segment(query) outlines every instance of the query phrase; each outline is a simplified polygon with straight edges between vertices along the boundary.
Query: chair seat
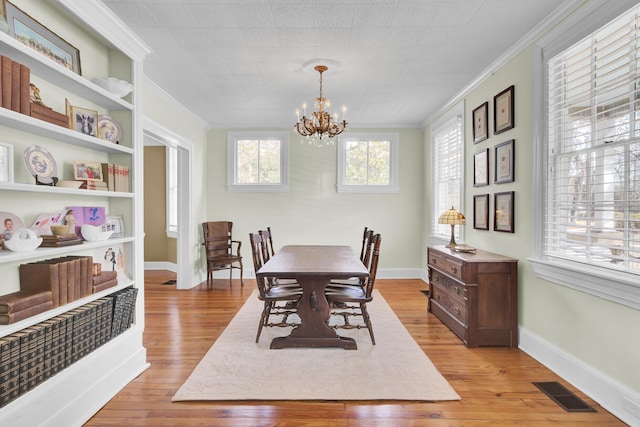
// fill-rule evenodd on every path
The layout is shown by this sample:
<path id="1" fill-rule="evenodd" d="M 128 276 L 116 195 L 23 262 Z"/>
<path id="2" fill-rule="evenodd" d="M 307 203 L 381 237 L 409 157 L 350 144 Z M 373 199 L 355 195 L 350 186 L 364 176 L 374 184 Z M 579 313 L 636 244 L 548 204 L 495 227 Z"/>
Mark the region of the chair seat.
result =
<path id="1" fill-rule="evenodd" d="M 349 285 L 342 288 L 328 288 L 325 292 L 326 297 L 329 301 L 342 302 L 355 302 L 359 303 L 364 302 L 369 302 L 373 299 L 371 297 L 367 297 L 366 290 L 358 286 L 353 286 Z"/>
<path id="2" fill-rule="evenodd" d="M 299 298 L 303 292 L 301 287 L 290 287 L 276 286 L 269 289 L 265 291 L 265 296 L 259 299 L 265 299 L 274 301 L 287 300 L 291 300 Z"/>

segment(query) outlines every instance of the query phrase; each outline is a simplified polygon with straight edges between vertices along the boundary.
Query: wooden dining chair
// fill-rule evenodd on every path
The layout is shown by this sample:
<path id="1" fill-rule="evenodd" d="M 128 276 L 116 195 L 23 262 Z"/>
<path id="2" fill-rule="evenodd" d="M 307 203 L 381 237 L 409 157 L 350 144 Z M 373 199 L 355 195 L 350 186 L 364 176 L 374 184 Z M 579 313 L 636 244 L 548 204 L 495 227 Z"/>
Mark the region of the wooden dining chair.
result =
<path id="1" fill-rule="evenodd" d="M 231 283 L 233 269 L 239 269 L 241 286 L 243 286 L 243 266 L 241 252 L 242 241 L 233 240 L 232 235 L 233 222 L 225 221 L 210 221 L 202 223 L 205 253 L 207 266 L 207 284 L 209 291 L 213 286 L 213 272 L 228 269 L 230 274 L 229 278 Z"/>
<path id="2" fill-rule="evenodd" d="M 256 281 L 258 289 L 258 297 L 264 304 L 259 324 L 255 342 L 258 343 L 263 327 L 282 327 L 297 326 L 301 323 L 288 320 L 289 316 L 296 313 L 296 309 L 297 303 L 302 294 L 302 288 L 298 286 L 293 287 L 287 286 L 277 286 L 273 285 L 263 277 L 256 276 Z M 249 233 L 249 237 L 251 244 L 254 267 L 256 273 L 263 266 L 262 250 L 261 245 L 264 238 L 257 233 Z M 278 322 L 269 322 L 270 316 L 281 316 Z"/>
<path id="3" fill-rule="evenodd" d="M 360 258 L 364 265 L 368 268 L 370 267 L 372 247 L 374 242 L 373 237 L 375 234 L 373 230 L 364 227 L 363 237 Z M 366 283 L 366 279 L 353 278 L 338 280 L 336 279 L 332 280 L 328 286 L 329 289 L 334 288 L 340 288 L 346 286 L 356 286 L 363 287 Z"/>
<path id="4" fill-rule="evenodd" d="M 358 329 L 365 327 L 368 329 L 372 343 L 376 345 L 370 317 L 367 308 L 367 303 L 373 300 L 373 292 L 377 271 L 381 241 L 381 234 L 375 234 L 371 239 L 373 242 L 373 248 L 369 270 L 369 275 L 364 286 L 346 286 L 339 288 L 327 288 L 325 294 L 329 303 L 332 308 L 330 319 L 336 317 L 342 318 L 342 322 L 328 325 L 336 329 Z M 364 325 L 351 323 L 350 318 L 355 316 L 362 317 Z"/>
<path id="5" fill-rule="evenodd" d="M 259 230 L 258 233 L 261 237 L 261 244 L 262 256 L 265 263 L 275 254 L 271 229 L 269 226 L 266 230 Z M 296 279 L 286 279 L 268 278 L 270 285 L 275 286 L 285 286 L 294 287 L 298 286 Z"/>

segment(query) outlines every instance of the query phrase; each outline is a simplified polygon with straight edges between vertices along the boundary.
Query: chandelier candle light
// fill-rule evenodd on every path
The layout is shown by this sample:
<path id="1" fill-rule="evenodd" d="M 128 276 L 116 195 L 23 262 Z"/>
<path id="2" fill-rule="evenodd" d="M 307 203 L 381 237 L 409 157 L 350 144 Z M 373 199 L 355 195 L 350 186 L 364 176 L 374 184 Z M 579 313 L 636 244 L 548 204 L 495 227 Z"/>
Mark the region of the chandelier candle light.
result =
<path id="1" fill-rule="evenodd" d="M 316 101 L 316 106 L 318 110 L 311 113 L 311 116 L 307 117 L 306 112 L 306 103 L 302 103 L 302 117 L 300 117 L 300 109 L 296 110 L 297 121 L 293 128 L 301 135 L 307 137 L 310 143 L 321 145 L 325 143 L 331 144 L 333 141 L 331 138 L 342 133 L 347 130 L 348 124 L 345 119 L 346 113 L 346 107 L 342 107 L 342 120 L 340 123 L 336 111 L 332 118 L 331 111 L 331 105 L 329 99 L 323 97 L 323 81 L 322 74 L 329 69 L 326 65 L 318 65 L 313 68 L 320 73 L 320 94 Z"/>
<path id="2" fill-rule="evenodd" d="M 451 238 L 450 243 L 445 246 L 451 248 L 455 248 L 456 244 L 454 236 L 454 228 L 456 224 L 462 225 L 466 225 L 466 219 L 463 214 L 454 209 L 452 205 L 452 208 L 448 210 L 441 214 L 438 220 L 438 224 L 451 224 Z"/>

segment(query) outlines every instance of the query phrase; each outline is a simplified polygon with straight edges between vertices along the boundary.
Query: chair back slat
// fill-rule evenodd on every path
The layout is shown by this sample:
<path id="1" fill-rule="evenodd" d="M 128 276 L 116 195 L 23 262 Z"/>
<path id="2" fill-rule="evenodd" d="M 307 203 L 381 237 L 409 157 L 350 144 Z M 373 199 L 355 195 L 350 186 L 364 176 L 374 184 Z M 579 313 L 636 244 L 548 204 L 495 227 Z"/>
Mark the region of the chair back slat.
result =
<path id="1" fill-rule="evenodd" d="M 263 263 L 262 252 L 262 247 L 261 249 L 263 238 L 259 233 L 249 233 L 249 238 L 251 245 L 252 255 L 254 267 L 254 271 L 256 272 L 262 267 Z M 256 280 L 259 293 L 260 297 L 263 298 L 265 297 L 267 290 L 267 284 L 265 278 L 256 276 Z"/>
<path id="2" fill-rule="evenodd" d="M 365 292 L 367 298 L 371 298 L 374 286 L 377 273 L 381 241 L 381 234 L 376 234 L 371 237 L 373 241 L 373 248 L 371 258 L 371 263 L 369 269 L 369 276 L 367 279 Z"/>

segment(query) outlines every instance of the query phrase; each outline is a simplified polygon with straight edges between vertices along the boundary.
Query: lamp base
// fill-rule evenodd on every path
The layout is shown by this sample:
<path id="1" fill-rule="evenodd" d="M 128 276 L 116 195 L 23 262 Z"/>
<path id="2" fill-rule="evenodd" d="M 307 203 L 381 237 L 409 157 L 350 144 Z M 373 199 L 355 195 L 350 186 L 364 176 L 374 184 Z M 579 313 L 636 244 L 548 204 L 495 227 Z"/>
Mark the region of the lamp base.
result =
<path id="1" fill-rule="evenodd" d="M 445 247 L 449 248 L 453 248 L 457 245 L 456 244 L 454 236 L 454 229 L 455 225 L 453 224 L 451 224 L 451 238 L 450 243 L 445 246 Z"/>

